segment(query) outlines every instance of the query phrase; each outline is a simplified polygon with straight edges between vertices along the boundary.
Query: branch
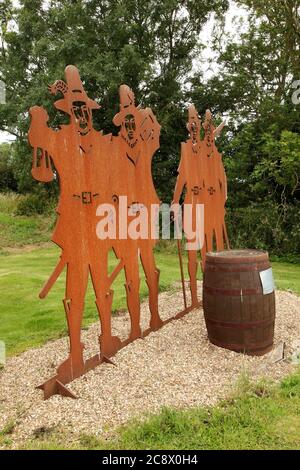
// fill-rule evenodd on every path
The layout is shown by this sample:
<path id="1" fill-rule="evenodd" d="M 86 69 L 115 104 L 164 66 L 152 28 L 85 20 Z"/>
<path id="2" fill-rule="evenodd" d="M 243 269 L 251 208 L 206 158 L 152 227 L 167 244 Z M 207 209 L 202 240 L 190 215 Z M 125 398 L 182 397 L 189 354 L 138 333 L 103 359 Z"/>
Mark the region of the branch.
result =
<path id="1" fill-rule="evenodd" d="M 0 131 L 2 131 L 12 135 L 16 137 L 16 138 L 20 138 L 22 135 L 22 133 L 19 133 L 11 129 L 7 128 L 4 126 L 0 126 Z"/>

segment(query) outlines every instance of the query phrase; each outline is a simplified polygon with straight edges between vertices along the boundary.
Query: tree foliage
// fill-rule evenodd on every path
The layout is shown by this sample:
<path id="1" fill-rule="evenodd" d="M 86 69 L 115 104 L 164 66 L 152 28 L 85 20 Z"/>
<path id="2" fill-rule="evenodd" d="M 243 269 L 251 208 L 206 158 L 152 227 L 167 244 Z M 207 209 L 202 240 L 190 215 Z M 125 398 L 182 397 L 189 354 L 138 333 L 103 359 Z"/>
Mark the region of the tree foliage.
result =
<path id="1" fill-rule="evenodd" d="M 191 99 L 196 102 L 202 99 L 205 88 L 207 101 L 215 110 L 230 116 L 227 136 L 222 141 L 231 190 L 229 203 L 232 207 L 241 206 L 271 198 L 275 202 L 281 203 L 283 199 L 291 204 L 294 200 L 300 200 L 299 185 L 299 154 L 298 150 L 300 126 L 300 105 L 293 103 L 292 96 L 295 91 L 295 82 L 300 79 L 300 33 L 299 22 L 300 2 L 296 0 L 284 0 L 280 2 L 256 0 L 241 0 L 236 3 L 248 9 L 247 26 L 237 38 L 230 35 L 224 41 L 224 32 L 221 28 L 215 32 L 214 47 L 218 54 L 219 72 L 205 85 L 199 82 L 198 76 L 194 78 Z"/>
<path id="2" fill-rule="evenodd" d="M 152 106 L 158 117 L 163 129 L 161 150 L 156 161 L 156 176 L 160 176 L 162 184 L 158 181 L 162 198 L 171 190 L 170 174 L 177 165 L 180 140 L 185 137 L 184 92 L 184 82 L 192 68 L 192 63 L 200 49 L 199 34 L 212 11 L 219 17 L 227 10 L 228 0 L 180 0 L 146 1 L 138 0 L 52 0 L 45 2 L 38 0 L 20 0 L 20 8 L 14 8 L 11 1 L 5 0 L 1 7 L 2 13 L 0 77 L 7 86 L 7 105 L 0 108 L 0 129 L 15 134 L 24 148 L 28 126 L 28 110 L 33 104 L 46 105 L 53 123 L 57 124 L 60 118 L 51 105 L 53 101 L 47 92 L 47 84 L 63 76 L 65 65 L 72 64 L 78 66 L 87 90 L 92 97 L 97 97 L 102 107 L 95 118 L 96 126 L 107 131 L 116 131 L 112 125 L 112 118 L 118 109 L 118 88 L 123 82 L 132 87 L 139 102 Z M 27 188 L 32 184 L 30 180 L 24 181 L 25 171 L 20 180 L 20 187 Z M 24 150 L 18 150 L 20 169 L 23 165 Z"/>
<path id="3" fill-rule="evenodd" d="M 194 102 L 201 115 L 209 108 L 216 114 L 229 116 L 227 130 L 220 139 L 229 183 L 229 222 L 237 233 L 233 244 L 243 245 L 247 243 L 247 234 L 256 216 L 264 221 L 266 239 L 257 227 L 257 246 L 272 246 L 276 252 L 300 249 L 300 235 L 292 225 L 292 220 L 299 220 L 300 186 L 299 146 L 300 122 L 300 105 L 292 100 L 300 79 L 300 0 L 236 0 L 237 4 L 245 9 L 247 14 L 238 25 L 233 23 L 229 33 L 224 30 L 224 16 L 228 6 L 228 0 L 163 0 L 159 2 L 152 0 L 48 0 L 20 0 L 18 9 L 11 0 L 1 0 L 0 79 L 5 82 L 7 90 L 7 105 L 0 105 L 0 130 L 6 130 L 15 135 L 17 140 L 12 151 L 13 171 L 21 191 L 32 190 L 34 184 L 30 176 L 30 150 L 25 142 L 28 126 L 28 109 L 35 104 L 46 106 L 54 127 L 61 122 L 62 116 L 53 108 L 53 98 L 47 93 L 47 85 L 62 77 L 65 66 L 70 63 L 78 65 L 89 96 L 98 99 L 101 109 L 95 113 L 95 127 L 116 133 L 111 119 L 118 109 L 118 86 L 125 82 L 135 91 L 138 102 L 152 107 L 162 125 L 161 148 L 155 157 L 153 168 L 156 186 L 163 201 L 170 202 L 175 184 L 181 142 L 186 139 L 186 110 L 188 102 Z M 205 80 L 200 67 L 202 48 L 200 34 L 210 14 L 214 14 L 214 33 L 212 38 L 213 52 L 217 59 L 217 69 L 209 80 Z M 293 234 L 293 241 L 289 244 L 284 234 Z M 267 221 L 261 216 L 269 211 L 270 215 Z"/>
<path id="4" fill-rule="evenodd" d="M 0 191 L 17 191 L 17 182 L 14 175 L 13 166 L 12 149 L 9 143 L 4 143 L 0 145 Z"/>

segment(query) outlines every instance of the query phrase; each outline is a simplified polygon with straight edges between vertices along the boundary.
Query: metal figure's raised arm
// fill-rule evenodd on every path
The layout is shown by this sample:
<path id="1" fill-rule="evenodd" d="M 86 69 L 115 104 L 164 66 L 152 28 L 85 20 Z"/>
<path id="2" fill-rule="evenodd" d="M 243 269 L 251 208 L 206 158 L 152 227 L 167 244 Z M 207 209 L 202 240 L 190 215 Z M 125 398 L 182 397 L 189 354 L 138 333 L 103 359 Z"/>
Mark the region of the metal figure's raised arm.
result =
<path id="1" fill-rule="evenodd" d="M 41 107 L 35 106 L 30 109 L 31 122 L 28 137 L 29 142 L 33 149 L 33 159 L 31 172 L 34 179 L 43 182 L 49 182 L 53 180 L 54 176 L 53 170 L 51 164 L 53 132 L 48 126 L 49 117 L 47 111 Z"/>
<path id="2" fill-rule="evenodd" d="M 224 120 L 214 131 L 213 133 L 214 137 L 215 140 L 221 133 L 226 124 Z"/>
<path id="3" fill-rule="evenodd" d="M 227 179 L 222 159 L 222 155 L 220 152 L 220 164 L 218 168 L 220 184 L 223 192 L 225 201 L 227 200 Z M 224 128 L 227 122 L 223 121 L 213 132 L 214 139 L 215 139 L 220 136 L 220 135 Z"/>

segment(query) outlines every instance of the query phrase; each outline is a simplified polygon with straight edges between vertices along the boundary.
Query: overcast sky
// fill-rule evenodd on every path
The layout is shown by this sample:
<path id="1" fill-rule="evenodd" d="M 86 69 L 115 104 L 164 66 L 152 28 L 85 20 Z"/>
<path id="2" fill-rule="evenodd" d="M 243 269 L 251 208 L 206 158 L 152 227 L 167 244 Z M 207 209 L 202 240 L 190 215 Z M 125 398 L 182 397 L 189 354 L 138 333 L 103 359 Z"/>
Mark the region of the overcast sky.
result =
<path id="1" fill-rule="evenodd" d="M 204 60 L 203 66 L 204 75 L 206 79 L 208 78 L 216 72 L 217 68 L 216 64 L 213 63 L 209 66 L 208 60 L 213 59 L 213 54 L 211 48 L 209 47 L 211 38 L 214 20 L 212 17 L 205 26 L 201 34 L 201 38 L 202 42 L 208 46 L 202 53 L 202 60 Z M 235 17 L 239 17 L 237 18 L 248 16 L 245 10 L 238 7 L 237 6 L 234 1 L 231 1 L 231 5 L 226 17 L 226 31 L 231 32 L 231 33 L 235 30 L 233 22 Z M 5 142 L 9 142 L 14 140 L 14 136 L 4 132 L 0 132 L 0 143 Z M 207 64 L 205 63 L 205 59 L 207 59 Z"/>

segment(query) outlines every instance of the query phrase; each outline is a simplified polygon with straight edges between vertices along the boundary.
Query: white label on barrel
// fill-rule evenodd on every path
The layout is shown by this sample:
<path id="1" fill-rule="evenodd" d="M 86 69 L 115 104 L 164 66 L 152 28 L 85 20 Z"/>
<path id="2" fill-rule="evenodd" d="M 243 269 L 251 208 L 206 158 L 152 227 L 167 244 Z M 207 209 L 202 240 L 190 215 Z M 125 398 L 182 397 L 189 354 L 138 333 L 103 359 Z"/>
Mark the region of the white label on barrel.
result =
<path id="1" fill-rule="evenodd" d="M 269 269 L 261 272 L 260 271 L 260 276 L 263 290 L 263 294 L 266 295 L 273 293 L 275 289 L 275 285 L 274 281 L 272 268 Z"/>

